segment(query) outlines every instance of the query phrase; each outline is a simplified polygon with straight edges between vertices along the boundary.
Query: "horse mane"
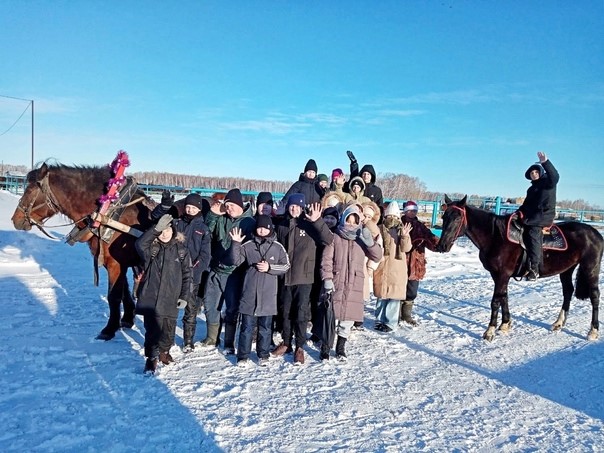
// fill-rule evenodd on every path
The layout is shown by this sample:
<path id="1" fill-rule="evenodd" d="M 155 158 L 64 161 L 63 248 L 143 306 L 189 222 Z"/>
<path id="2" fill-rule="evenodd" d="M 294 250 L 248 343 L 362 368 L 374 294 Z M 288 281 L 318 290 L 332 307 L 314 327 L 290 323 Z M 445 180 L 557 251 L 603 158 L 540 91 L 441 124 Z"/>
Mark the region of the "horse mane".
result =
<path id="1" fill-rule="evenodd" d="M 97 198 L 102 194 L 108 181 L 113 176 L 109 165 L 97 166 L 75 165 L 71 166 L 59 163 L 55 163 L 49 164 L 45 162 L 47 166 L 49 178 L 52 178 L 54 185 L 61 187 L 67 192 L 75 194 L 85 192 L 92 194 Z M 28 183 L 37 182 L 40 168 L 37 168 L 28 173 L 27 178 Z"/>
<path id="2" fill-rule="evenodd" d="M 466 209 L 470 210 L 479 220 L 480 224 L 489 224 L 491 227 L 491 235 L 495 236 L 496 234 L 505 239 L 509 216 L 512 214 L 498 215 L 491 211 L 485 210 L 485 209 L 469 205 L 466 205 Z"/>

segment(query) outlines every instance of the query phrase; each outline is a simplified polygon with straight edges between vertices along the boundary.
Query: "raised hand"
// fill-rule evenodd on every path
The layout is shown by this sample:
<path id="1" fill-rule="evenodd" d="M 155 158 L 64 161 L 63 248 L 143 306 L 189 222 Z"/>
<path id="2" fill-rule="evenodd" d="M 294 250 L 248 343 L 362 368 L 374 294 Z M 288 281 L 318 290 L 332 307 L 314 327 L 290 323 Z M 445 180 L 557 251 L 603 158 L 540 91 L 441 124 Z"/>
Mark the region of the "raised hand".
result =
<path id="1" fill-rule="evenodd" d="M 172 215 L 168 214 L 163 214 L 158 221 L 154 228 L 156 231 L 161 232 L 167 228 L 168 227 L 169 227 L 173 219 Z"/>
<path id="2" fill-rule="evenodd" d="M 175 200 L 175 199 L 174 195 L 168 190 L 166 189 L 162 191 L 161 201 L 160 204 L 165 208 L 169 209 L 173 204 Z"/>
<path id="3" fill-rule="evenodd" d="M 406 223 L 402 225 L 401 230 L 403 236 L 408 236 L 410 232 L 413 228 L 411 224 L 412 223 Z"/>
<path id="4" fill-rule="evenodd" d="M 309 205 L 308 213 L 306 215 L 308 219 L 312 222 L 316 221 L 321 217 L 322 209 L 321 203 L 317 202 L 318 203 L 313 203 Z"/>
<path id="5" fill-rule="evenodd" d="M 242 242 L 244 238 L 241 228 L 237 227 L 234 227 L 229 233 L 230 236 L 233 241 L 238 242 Z"/>
<path id="6" fill-rule="evenodd" d="M 542 163 L 548 160 L 548 159 L 545 153 L 541 151 L 540 151 L 536 153 L 538 154 L 537 155 L 540 163 Z"/>
<path id="7" fill-rule="evenodd" d="M 357 162 L 357 161 L 352 151 L 348 150 L 347 153 L 347 155 L 350 160 L 353 164 Z"/>

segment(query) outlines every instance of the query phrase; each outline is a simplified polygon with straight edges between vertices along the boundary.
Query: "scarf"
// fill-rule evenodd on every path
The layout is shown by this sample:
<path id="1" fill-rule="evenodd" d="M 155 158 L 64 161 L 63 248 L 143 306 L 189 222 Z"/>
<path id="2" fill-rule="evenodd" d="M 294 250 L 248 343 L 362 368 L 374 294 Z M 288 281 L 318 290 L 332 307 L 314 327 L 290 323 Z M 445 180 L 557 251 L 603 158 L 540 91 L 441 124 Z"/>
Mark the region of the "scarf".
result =
<path id="1" fill-rule="evenodd" d="M 350 225 L 339 223 L 336 230 L 338 235 L 344 239 L 349 240 L 355 240 L 358 236 L 358 232 L 361 226 L 355 225 Z"/>

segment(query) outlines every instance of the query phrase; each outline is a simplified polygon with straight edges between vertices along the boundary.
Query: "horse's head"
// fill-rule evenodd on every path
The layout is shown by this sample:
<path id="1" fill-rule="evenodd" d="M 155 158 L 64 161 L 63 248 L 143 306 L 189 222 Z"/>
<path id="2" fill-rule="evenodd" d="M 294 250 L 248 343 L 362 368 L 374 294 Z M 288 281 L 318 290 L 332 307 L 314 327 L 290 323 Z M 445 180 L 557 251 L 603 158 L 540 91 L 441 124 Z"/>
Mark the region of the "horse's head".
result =
<path id="1" fill-rule="evenodd" d="M 445 203 L 442 208 L 443 212 L 443 222 L 441 236 L 437 248 L 437 252 L 449 252 L 453 245 L 456 239 L 464 234 L 467 227 L 466 206 L 467 194 L 463 199 L 455 201 L 452 200 L 445 194 Z"/>
<path id="2" fill-rule="evenodd" d="M 15 211 L 11 219 L 15 228 L 18 230 L 30 231 L 33 225 L 41 227 L 46 220 L 56 214 L 59 210 L 56 200 L 50 188 L 49 181 L 49 168 L 45 162 L 40 168 L 30 171 L 27 176 L 27 185 Z"/>

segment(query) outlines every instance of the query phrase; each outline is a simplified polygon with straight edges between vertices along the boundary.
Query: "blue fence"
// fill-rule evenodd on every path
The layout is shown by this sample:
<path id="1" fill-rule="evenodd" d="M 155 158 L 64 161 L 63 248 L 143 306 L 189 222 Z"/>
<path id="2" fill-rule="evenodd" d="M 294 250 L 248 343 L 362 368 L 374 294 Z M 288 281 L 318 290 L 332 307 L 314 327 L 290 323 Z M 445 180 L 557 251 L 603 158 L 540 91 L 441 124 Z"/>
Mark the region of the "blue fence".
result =
<path id="1" fill-rule="evenodd" d="M 229 189 L 215 189 L 195 187 L 191 189 L 178 186 L 147 184 L 138 184 L 141 189 L 150 196 L 160 195 L 163 190 L 169 190 L 174 193 L 184 196 L 193 192 L 209 198 L 216 193 L 226 193 Z M 604 210 L 585 210 L 557 209 L 556 220 L 575 220 L 586 222 L 604 223 Z M 500 197 L 469 199 L 468 203 L 494 212 L 500 215 L 508 214 L 516 211 L 520 205 L 507 203 Z M 438 226 L 442 201 L 418 200 L 419 216 L 432 227 Z M 0 177 L 0 188 L 15 194 L 22 194 L 26 185 L 26 176 L 7 173 Z M 259 191 L 242 191 L 242 195 L 255 198 Z M 283 199 L 284 193 L 272 193 L 275 200 Z M 401 208 L 406 200 L 396 199 Z M 386 199 L 386 203 L 394 200 Z"/>

